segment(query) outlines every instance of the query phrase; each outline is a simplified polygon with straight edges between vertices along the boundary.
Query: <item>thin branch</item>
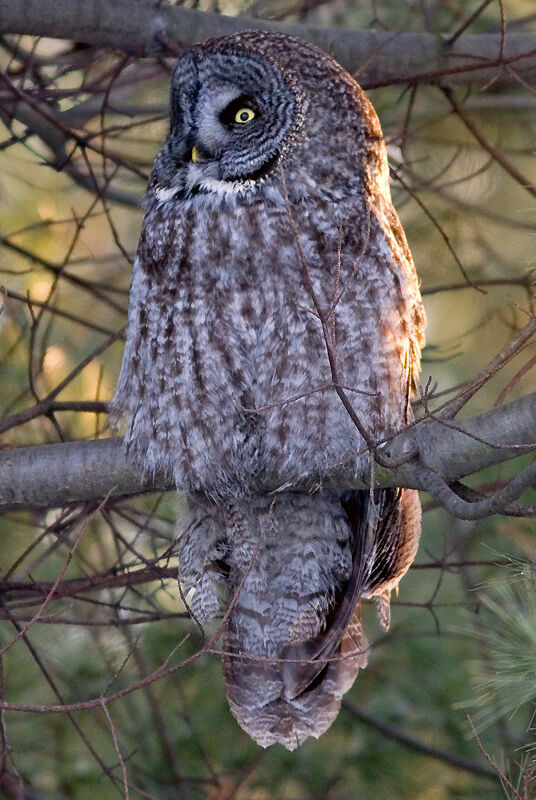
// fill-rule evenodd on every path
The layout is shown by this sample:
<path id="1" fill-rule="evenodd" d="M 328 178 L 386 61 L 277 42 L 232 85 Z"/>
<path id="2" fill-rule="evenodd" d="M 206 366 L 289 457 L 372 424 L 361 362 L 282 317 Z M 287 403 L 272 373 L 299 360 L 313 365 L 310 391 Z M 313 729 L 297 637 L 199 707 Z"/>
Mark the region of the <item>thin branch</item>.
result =
<path id="1" fill-rule="evenodd" d="M 448 38 L 447 43 L 448 45 L 452 45 L 463 33 L 478 17 L 493 0 L 483 0 L 474 12 L 466 18 L 460 27 Z"/>
<path id="2" fill-rule="evenodd" d="M 124 327 L 113 334 L 78 363 L 72 371 L 44 398 L 31 407 L 0 420 L 0 434 L 10 429 L 43 415 L 47 416 L 55 410 L 62 410 L 73 409 L 74 403 L 59 404 L 55 399 L 83 370 L 87 365 L 104 352 L 116 341 L 124 336 Z M 97 413 L 106 411 L 105 404 L 93 401 L 89 406 L 89 410 Z M 77 410 L 87 410 L 80 408 L 80 402 Z"/>
<path id="3" fill-rule="evenodd" d="M 105 702 L 103 702 L 102 707 L 111 732 L 115 750 L 121 767 L 123 779 L 123 786 L 125 794 L 125 800 L 130 800 L 129 785 L 127 775 L 126 764 L 122 755 L 119 745 L 116 730 L 108 708 Z"/>
<path id="4" fill-rule="evenodd" d="M 487 751 L 484 747 L 476 730 L 470 715 L 466 713 L 467 720 L 471 728 L 474 737 L 480 750 L 503 785 L 509 789 L 517 800 L 525 800 L 517 791 L 514 786 Z"/>
<path id="5" fill-rule="evenodd" d="M 82 538 L 85 534 L 92 520 L 101 510 L 107 499 L 107 497 L 94 512 L 87 516 L 60 570 L 45 599 L 35 615 L 19 629 L 16 635 L 5 645 L 0 650 L 0 658 L 21 638 L 23 638 L 32 625 L 39 619 L 52 599 L 58 586 L 59 586 L 77 548 Z"/>
<path id="6" fill-rule="evenodd" d="M 457 414 L 488 380 L 517 355 L 536 332 L 536 316 L 532 316 L 526 326 L 513 337 L 497 355 L 486 365 L 469 385 L 465 387 L 453 398 L 435 411 L 436 414 L 440 413 L 443 419 L 451 419 Z"/>
<path id="7" fill-rule="evenodd" d="M 535 198 L 536 196 L 536 186 L 509 161 L 501 150 L 490 142 L 484 135 L 464 109 L 463 104 L 458 101 L 453 92 L 449 89 L 444 89 L 443 91 L 457 114 L 474 137 L 479 143 L 507 173 Z"/>
<path id="8" fill-rule="evenodd" d="M 49 304 L 45 301 L 41 301 L 31 298 L 30 299 L 31 304 L 46 310 L 50 313 L 81 325 L 87 328 L 111 337 L 116 332 L 92 322 L 87 317 L 83 318 L 64 310 Z M 28 303 L 28 298 L 13 290 L 4 288 L 4 292 L 7 297 L 19 302 L 26 304 Z"/>
<path id="9" fill-rule="evenodd" d="M 454 291 L 472 288 L 476 288 L 506 286 L 519 286 L 532 291 L 535 287 L 535 276 L 533 270 L 526 275 L 502 278 L 484 279 L 472 279 L 470 284 L 465 281 L 456 282 L 428 287 L 421 287 L 421 295 L 427 296 L 450 291 Z"/>
<path id="10" fill-rule="evenodd" d="M 99 591 L 125 587 L 131 588 L 136 585 L 177 578 L 177 568 L 163 568 L 154 563 L 153 566 L 135 570 L 128 570 L 120 574 L 115 571 L 113 573 L 95 574 L 87 578 L 75 578 L 63 581 L 60 586 L 56 587 L 51 598 L 55 600 L 63 598 L 74 597 L 92 591 Z M 53 585 L 49 582 L 43 581 L 12 581 L 2 581 L 2 588 L 3 592 L 9 593 L 10 598 L 25 597 L 38 597 L 49 594 Z M 187 616 L 180 612 L 172 616 Z"/>
<path id="11" fill-rule="evenodd" d="M 444 750 L 427 744 L 410 736 L 400 729 L 375 717 L 361 708 L 357 707 L 349 699 L 344 699 L 341 706 L 353 717 L 359 721 L 377 730 L 384 736 L 415 752 L 432 757 L 457 768 L 484 777 L 497 780 L 495 772 L 464 756 Z"/>
<path id="12" fill-rule="evenodd" d="M 413 466 L 416 472 L 416 479 L 421 481 L 421 487 L 427 490 L 437 502 L 455 516 L 461 519 L 472 520 L 482 519 L 500 511 L 504 512 L 509 503 L 517 499 L 528 488 L 536 484 L 536 459 L 524 470 L 513 479 L 502 489 L 496 492 L 490 497 L 479 500 L 471 501 L 465 500 L 449 486 L 442 476 L 428 469 L 417 466 Z M 531 505 L 527 510 L 526 516 L 532 516 L 531 512 L 535 511 Z"/>

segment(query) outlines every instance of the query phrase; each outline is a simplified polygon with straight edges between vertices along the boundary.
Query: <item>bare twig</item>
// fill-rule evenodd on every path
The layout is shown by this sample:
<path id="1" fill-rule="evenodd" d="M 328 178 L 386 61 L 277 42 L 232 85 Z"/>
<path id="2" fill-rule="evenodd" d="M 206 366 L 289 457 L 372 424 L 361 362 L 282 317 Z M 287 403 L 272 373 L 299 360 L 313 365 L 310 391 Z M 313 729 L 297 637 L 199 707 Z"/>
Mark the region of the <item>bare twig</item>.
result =
<path id="1" fill-rule="evenodd" d="M 457 114 L 474 137 L 479 143 L 509 175 L 534 197 L 536 197 L 536 186 L 531 183 L 527 176 L 523 175 L 511 162 L 498 147 L 492 144 L 484 135 L 464 109 L 463 104 L 458 101 L 454 92 L 449 89 L 444 89 L 443 91 Z"/>

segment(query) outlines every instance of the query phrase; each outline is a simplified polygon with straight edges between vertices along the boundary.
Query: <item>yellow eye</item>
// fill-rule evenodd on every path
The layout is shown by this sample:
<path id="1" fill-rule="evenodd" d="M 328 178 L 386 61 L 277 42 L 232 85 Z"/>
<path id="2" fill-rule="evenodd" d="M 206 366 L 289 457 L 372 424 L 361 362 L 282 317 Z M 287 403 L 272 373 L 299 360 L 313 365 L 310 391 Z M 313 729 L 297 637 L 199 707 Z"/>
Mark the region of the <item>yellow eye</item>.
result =
<path id="1" fill-rule="evenodd" d="M 234 119 L 235 123 L 243 124 L 247 123 L 253 120 L 256 115 L 253 109 L 246 107 L 241 107 L 236 113 Z"/>

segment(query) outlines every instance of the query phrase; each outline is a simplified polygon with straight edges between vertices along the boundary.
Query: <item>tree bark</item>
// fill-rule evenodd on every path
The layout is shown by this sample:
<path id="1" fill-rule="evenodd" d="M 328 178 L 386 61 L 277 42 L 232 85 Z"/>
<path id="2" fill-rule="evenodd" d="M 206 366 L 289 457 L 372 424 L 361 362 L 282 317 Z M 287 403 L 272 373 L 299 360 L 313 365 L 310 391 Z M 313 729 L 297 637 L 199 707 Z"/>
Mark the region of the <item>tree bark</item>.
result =
<path id="1" fill-rule="evenodd" d="M 115 49 L 134 56 L 162 54 L 166 38 L 183 48 L 211 37 L 251 28 L 272 30 L 290 34 L 311 42 L 332 55 L 366 87 L 397 83 L 441 81 L 484 84 L 492 79 L 497 83 L 518 85 L 513 71 L 529 82 L 536 77 L 536 35 L 527 33 L 508 33 L 503 44 L 500 34 L 464 34 L 450 42 L 448 35 L 369 30 L 349 30 L 341 28 L 318 28 L 297 24 L 285 24 L 244 17 L 233 17 L 129 0 L 0 0 L 0 34 L 26 34 L 46 36 Z M 500 68 L 500 64 L 509 64 L 510 70 Z"/>
<path id="2" fill-rule="evenodd" d="M 390 469 L 375 466 L 375 481 L 377 486 L 405 487 L 429 490 L 435 497 L 433 480 L 442 482 L 438 500 L 457 516 L 464 518 L 479 518 L 497 510 L 492 504 L 488 513 L 485 506 L 475 514 L 478 504 L 444 497 L 445 488 L 462 477 L 536 449 L 536 391 L 517 401 L 459 421 L 426 419 L 406 429 L 381 449 L 382 455 L 398 465 Z M 100 501 L 111 492 L 111 497 L 122 497 L 150 492 L 179 489 L 170 477 L 163 475 L 143 477 L 128 460 L 119 438 L 55 444 L 0 451 L 0 512 L 62 506 L 75 503 Z M 342 490 L 367 488 L 371 482 L 367 459 L 360 458 L 356 463 L 338 469 L 327 477 L 311 475 L 300 478 L 285 489 L 311 490 L 319 487 Z M 534 481 L 534 462 L 527 470 L 527 481 L 504 501 L 509 503 Z M 276 491 L 279 487 L 277 479 L 260 481 L 255 488 L 264 492 Z M 409 459 L 406 463 L 399 464 L 405 457 Z"/>

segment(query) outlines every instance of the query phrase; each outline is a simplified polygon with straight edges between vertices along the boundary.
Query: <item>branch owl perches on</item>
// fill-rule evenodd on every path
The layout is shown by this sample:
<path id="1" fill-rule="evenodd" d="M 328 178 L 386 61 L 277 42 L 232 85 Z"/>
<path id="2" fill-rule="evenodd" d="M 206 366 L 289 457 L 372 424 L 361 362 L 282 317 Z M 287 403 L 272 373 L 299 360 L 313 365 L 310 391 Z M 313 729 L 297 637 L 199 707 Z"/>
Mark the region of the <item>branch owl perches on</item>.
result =
<path id="1" fill-rule="evenodd" d="M 143 471 L 167 470 L 189 492 L 191 517 L 179 541 L 179 571 L 184 590 L 195 589 L 190 606 L 198 622 L 210 620 L 221 610 L 216 586 L 223 583 L 232 606 L 223 649 L 226 690 L 232 711 L 243 728 L 263 747 L 279 741 L 291 750 L 309 736 L 318 737 L 331 724 L 360 667 L 366 664 L 368 646 L 360 621 L 360 597 L 377 599 L 383 624 L 389 625 L 389 596 L 414 559 L 420 531 L 420 505 L 415 490 L 391 490 L 309 493 L 291 490 L 296 478 L 329 474 L 342 462 L 369 459 L 371 447 L 398 432 L 408 420 L 408 400 L 415 387 L 423 341 L 424 315 L 413 262 L 390 196 L 385 146 L 376 113 L 357 83 L 335 61 L 313 46 L 280 34 L 250 31 L 204 43 L 185 52 L 172 75 L 170 132 L 154 164 L 145 201 L 145 219 L 133 272 L 126 347 L 112 416 L 126 422 L 125 444 Z M 270 496 L 256 493 L 252 486 L 264 477 L 286 488 Z M 354 421 L 340 398 L 343 387 Z"/>

